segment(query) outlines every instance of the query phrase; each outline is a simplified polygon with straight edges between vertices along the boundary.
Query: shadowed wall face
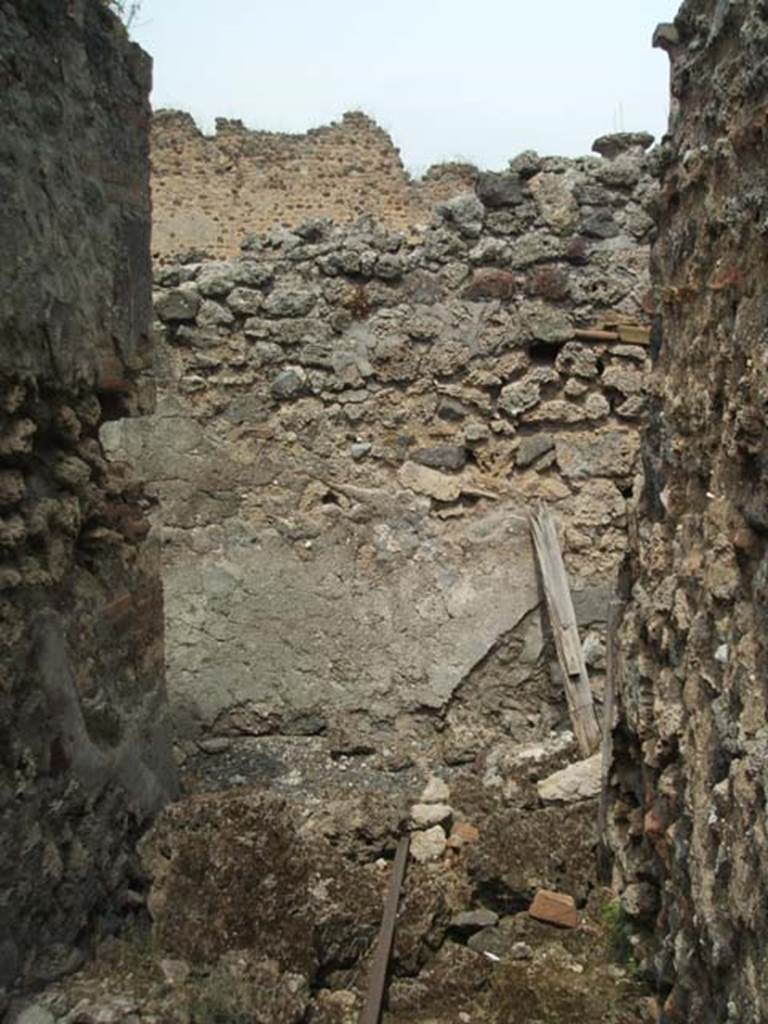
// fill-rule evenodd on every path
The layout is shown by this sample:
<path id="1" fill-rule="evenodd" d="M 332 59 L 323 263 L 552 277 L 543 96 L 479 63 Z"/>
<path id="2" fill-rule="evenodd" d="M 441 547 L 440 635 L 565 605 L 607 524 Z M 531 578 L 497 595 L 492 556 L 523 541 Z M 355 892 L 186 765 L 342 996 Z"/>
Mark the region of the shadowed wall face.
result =
<path id="1" fill-rule="evenodd" d="M 0 15 L 0 64 L 4 73 L 0 102 L 2 194 L 0 272 L 0 994 L 15 983 L 40 984 L 75 966 L 106 913 L 120 914 L 132 877 L 132 843 L 142 826 L 176 788 L 164 721 L 162 596 L 156 552 L 146 541 L 143 492 L 126 467 L 108 463 L 97 436 L 102 421 L 152 407 L 152 393 L 143 376 L 150 360 L 149 315 L 150 308 L 148 142 L 150 62 L 128 39 L 121 25 L 98 0 L 31 0 L 23 4 L 5 4 Z"/>
<path id="2" fill-rule="evenodd" d="M 656 32 L 671 58 L 673 105 L 670 137 L 663 150 L 658 240 L 653 250 L 652 271 L 661 304 L 656 336 L 661 345 L 652 391 L 656 395 L 644 440 L 645 495 L 633 528 L 629 567 L 633 587 L 621 638 L 620 697 L 612 829 L 626 911 L 640 924 L 655 929 L 654 949 L 645 964 L 665 999 L 666 1019 L 755 1024 L 768 1018 L 768 960 L 765 955 L 768 846 L 765 811 L 768 756 L 765 635 L 768 574 L 768 464 L 766 460 L 768 273 L 765 239 L 768 216 L 768 139 L 765 96 L 768 14 L 765 3 L 688 0 L 674 25 Z"/>

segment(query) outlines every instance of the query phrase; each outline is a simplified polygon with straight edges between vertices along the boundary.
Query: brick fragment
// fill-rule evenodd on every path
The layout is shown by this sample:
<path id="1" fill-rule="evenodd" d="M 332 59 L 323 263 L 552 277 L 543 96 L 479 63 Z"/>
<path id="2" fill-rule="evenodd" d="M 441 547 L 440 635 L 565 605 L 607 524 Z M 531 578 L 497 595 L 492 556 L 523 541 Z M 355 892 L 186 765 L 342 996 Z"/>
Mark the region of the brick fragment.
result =
<path id="1" fill-rule="evenodd" d="M 574 928 L 578 926 L 579 918 L 575 902 L 571 896 L 544 889 L 539 889 L 528 911 L 529 915 L 541 921 L 565 928 Z"/>

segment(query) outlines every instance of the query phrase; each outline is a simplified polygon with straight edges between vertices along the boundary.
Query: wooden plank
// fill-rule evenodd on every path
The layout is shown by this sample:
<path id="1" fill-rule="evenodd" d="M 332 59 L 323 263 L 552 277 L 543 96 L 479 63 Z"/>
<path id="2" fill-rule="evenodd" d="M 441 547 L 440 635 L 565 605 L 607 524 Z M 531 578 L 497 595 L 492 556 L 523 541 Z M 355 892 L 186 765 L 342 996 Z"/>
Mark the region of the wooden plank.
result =
<path id="1" fill-rule="evenodd" d="M 573 333 L 576 340 L 591 341 L 617 342 L 621 339 L 618 331 L 609 331 L 598 329 L 575 329 Z"/>
<path id="2" fill-rule="evenodd" d="M 395 929 L 400 893 L 406 869 L 410 842 L 410 835 L 400 838 L 395 857 L 390 884 L 385 903 L 381 927 L 373 960 L 364 1004 L 359 1020 L 359 1024 L 380 1024 L 389 963 Z"/>
<path id="3" fill-rule="evenodd" d="M 618 597 L 613 597 L 609 605 L 606 642 L 606 677 L 602 729 L 601 752 L 601 789 L 598 813 L 598 843 L 597 860 L 598 880 L 607 885 L 611 879 L 611 858 L 606 835 L 610 772 L 612 765 L 613 746 L 612 739 L 614 729 L 617 658 L 617 635 L 626 604 Z"/>
<path id="4" fill-rule="evenodd" d="M 569 713 L 581 756 L 586 759 L 596 751 L 600 743 L 600 733 L 595 715 L 591 689 L 578 632 L 570 590 L 554 521 L 547 509 L 540 505 L 530 516 L 530 528 L 541 572 L 542 583 L 549 613 L 558 660 L 562 670 Z"/>
<path id="5" fill-rule="evenodd" d="M 646 346 L 650 346 L 650 328 L 639 325 L 620 324 L 618 327 L 618 333 L 622 342 L 630 344 L 636 344 Z"/>

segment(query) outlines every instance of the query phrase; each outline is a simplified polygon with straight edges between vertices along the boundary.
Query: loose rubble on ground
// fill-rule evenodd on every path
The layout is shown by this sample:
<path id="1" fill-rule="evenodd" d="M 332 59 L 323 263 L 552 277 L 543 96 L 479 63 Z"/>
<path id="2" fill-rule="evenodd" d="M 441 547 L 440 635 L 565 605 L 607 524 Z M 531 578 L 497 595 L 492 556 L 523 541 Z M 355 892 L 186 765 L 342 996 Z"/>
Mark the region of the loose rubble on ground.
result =
<path id="1" fill-rule="evenodd" d="M 246 738 L 213 745 L 205 741 L 185 769 L 186 797 L 164 811 L 140 845 L 146 888 L 130 896 L 133 925 L 127 932 L 103 937 L 92 965 L 57 983 L 17 1010 L 16 1024 L 140 1024 L 253 1021 L 259 1024 L 354 1024 L 359 1015 L 398 836 L 411 832 L 410 861 L 400 903 L 384 1022 L 506 1023 L 522 1004 L 528 1021 L 561 1021 L 567 1018 L 617 1024 L 652 1020 L 647 995 L 635 977 L 632 949 L 617 951 L 612 896 L 594 880 L 595 798 L 583 777 L 584 764 L 561 767 L 577 756 L 572 735 L 565 733 L 524 749 L 515 745 L 436 775 L 417 758 L 389 756 L 386 768 L 375 753 L 333 756 L 322 738 Z"/>

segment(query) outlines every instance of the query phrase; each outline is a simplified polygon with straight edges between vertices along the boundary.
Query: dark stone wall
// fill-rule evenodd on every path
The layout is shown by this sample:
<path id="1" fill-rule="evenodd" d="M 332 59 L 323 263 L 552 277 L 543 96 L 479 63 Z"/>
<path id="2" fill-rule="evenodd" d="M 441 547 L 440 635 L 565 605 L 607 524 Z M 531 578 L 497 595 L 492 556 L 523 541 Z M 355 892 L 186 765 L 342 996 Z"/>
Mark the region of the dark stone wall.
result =
<path id="1" fill-rule="evenodd" d="M 54 0 L 5 0 L 0 6 L 0 191 L 0 234 L 3 240 L 3 286 L 0 292 L 0 369 L 36 373 L 66 386 L 81 381 L 107 386 L 141 371 L 149 359 L 150 286 L 148 148 L 150 61 L 140 48 L 124 39 L 124 30 L 103 3 Z"/>
<path id="2" fill-rule="evenodd" d="M 632 591 L 621 634 L 620 696 L 611 827 L 625 909 L 649 940 L 644 966 L 659 988 L 663 1006 L 661 1020 L 753 1024 L 768 1019 L 768 831 L 765 824 L 768 769 L 766 602 L 768 595 L 768 430 L 766 416 L 768 368 L 768 5 L 760 1 L 688 0 L 673 26 L 656 32 L 671 58 L 673 105 L 670 134 L 664 146 L 660 204 L 652 267 L 660 313 L 654 406 L 644 438 L 646 493 L 635 516 L 629 563 Z"/>
<path id="3" fill-rule="evenodd" d="M 135 902 L 133 840 L 177 788 L 165 719 L 161 582 L 156 550 L 147 540 L 146 499 L 128 467 L 107 461 L 98 434 L 104 420 L 151 407 L 151 389 L 144 381 L 150 358 L 148 134 L 150 62 L 99 0 L 20 0 L 0 3 L 0 529 L 0 1009 L 8 989 L 42 983 L 77 965 L 100 930 L 117 926 Z"/>

